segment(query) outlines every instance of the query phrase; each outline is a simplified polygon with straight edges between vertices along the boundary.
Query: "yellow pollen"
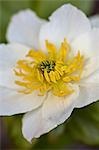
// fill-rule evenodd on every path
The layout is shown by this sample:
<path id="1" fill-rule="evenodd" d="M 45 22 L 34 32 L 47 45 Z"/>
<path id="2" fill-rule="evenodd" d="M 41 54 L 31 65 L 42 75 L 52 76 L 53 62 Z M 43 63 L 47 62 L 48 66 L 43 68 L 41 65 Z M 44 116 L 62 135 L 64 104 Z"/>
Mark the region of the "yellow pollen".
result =
<path id="1" fill-rule="evenodd" d="M 84 65 L 84 57 L 80 54 L 80 50 L 73 58 L 69 58 L 69 53 L 72 53 L 71 47 L 70 46 L 66 39 L 64 39 L 64 40 L 61 44 L 59 49 L 57 49 L 55 45 L 51 43 L 46 40 L 45 42 L 48 53 L 46 54 L 44 53 L 40 50 L 36 51 L 32 50 L 29 51 L 24 60 L 20 60 L 18 61 L 15 69 L 14 70 L 15 75 L 19 77 L 22 80 L 19 80 L 15 81 L 16 84 L 24 88 L 18 92 L 21 92 L 25 94 L 29 94 L 36 90 L 38 91 L 38 95 L 41 96 L 45 94 L 45 93 L 49 91 L 53 93 L 56 96 L 66 96 L 74 92 L 74 91 L 70 85 L 80 81 Z"/>

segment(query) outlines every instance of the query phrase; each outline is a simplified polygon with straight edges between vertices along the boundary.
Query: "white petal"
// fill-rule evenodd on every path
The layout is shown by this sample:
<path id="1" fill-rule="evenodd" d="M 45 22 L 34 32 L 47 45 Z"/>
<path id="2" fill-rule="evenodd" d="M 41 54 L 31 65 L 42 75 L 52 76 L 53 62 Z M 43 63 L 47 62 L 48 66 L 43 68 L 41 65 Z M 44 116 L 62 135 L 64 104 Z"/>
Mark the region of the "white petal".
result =
<path id="1" fill-rule="evenodd" d="M 23 118 L 23 124 L 22 131 L 24 136 L 27 140 L 31 142 L 32 138 L 37 138 L 41 135 L 48 132 L 54 128 L 58 125 L 62 123 L 69 117 L 72 112 L 76 102 L 75 103 L 77 96 L 78 98 L 79 92 L 78 86 L 74 86 L 75 90 L 75 92 L 71 95 L 65 98 L 61 98 L 54 96 L 50 95 L 52 93 L 49 93 L 49 95 L 46 101 L 44 102 L 43 106 L 34 111 L 31 112 L 26 114 Z"/>
<path id="2" fill-rule="evenodd" d="M 96 101 L 99 100 L 99 70 L 97 71 L 87 78 L 84 80 L 84 78 L 82 82 L 81 80 L 80 87 L 80 93 L 78 98 L 76 107 L 83 107 Z"/>
<path id="3" fill-rule="evenodd" d="M 69 41 L 70 42 L 74 39 L 81 34 L 86 32 L 90 30 L 91 29 L 89 20 L 88 19 L 85 15 L 85 14 L 75 7 L 69 4 L 65 5 L 64 5 L 55 11 L 49 19 L 50 21 L 42 26 L 40 32 L 40 39 L 41 47 L 44 48 L 45 48 L 45 41 L 46 39 L 52 42 L 58 46 L 60 46 L 60 42 L 61 42 L 65 39 L 63 38 L 67 38 Z"/>
<path id="4" fill-rule="evenodd" d="M 42 129 L 42 132 L 45 127 L 46 129 L 45 124 L 45 123 L 43 119 L 42 118 L 42 111 L 41 107 L 24 115 L 22 122 L 22 131 L 24 138 L 26 138 L 30 143 L 32 139 L 32 138 L 36 137 L 36 133 L 37 135 L 39 131 L 40 133 Z"/>
<path id="5" fill-rule="evenodd" d="M 15 114 L 27 112 L 32 110 L 38 107 L 42 104 L 46 97 L 47 96 L 38 96 L 38 93 L 36 92 L 31 93 L 33 94 L 21 94 L 14 90 L 9 89 L 1 87 L 0 88 L 0 115 L 4 116 L 5 115 L 10 116 L 8 115 L 13 115 Z"/>
<path id="6" fill-rule="evenodd" d="M 20 44 L 14 43 L 12 44 L 1 44 L 0 47 L 0 85 L 5 87 L 12 88 L 16 88 L 15 81 L 14 71 L 13 70 L 16 64 L 16 63 L 19 59 L 23 59 L 24 57 L 30 49 L 30 48 Z"/>
<path id="7" fill-rule="evenodd" d="M 45 120 L 51 122 L 53 122 L 58 125 L 59 124 L 65 121 L 69 116 L 72 111 L 75 104 L 76 98 L 78 97 L 79 93 L 79 89 L 77 85 L 72 85 L 72 87 L 74 90 L 74 92 L 68 96 L 62 97 L 55 96 L 49 93 L 49 96 L 48 96 L 46 101 L 44 103 L 42 107 L 42 112 Z"/>
<path id="8" fill-rule="evenodd" d="M 99 28 L 99 14 L 97 15 L 95 15 L 89 18 L 92 26 L 93 27 Z"/>
<path id="9" fill-rule="evenodd" d="M 10 42 L 19 42 L 23 44 L 27 45 L 34 48 L 38 48 L 38 43 L 39 45 L 38 41 L 39 31 L 42 24 L 46 22 L 44 20 L 39 18 L 40 17 L 37 17 L 35 13 L 29 9 L 26 10 L 22 11 L 21 11 L 17 14 L 13 16 L 9 25 L 7 33 L 7 40 Z"/>
<path id="10" fill-rule="evenodd" d="M 75 54 L 76 53 L 77 55 L 78 50 L 80 51 L 83 56 L 84 54 L 85 59 L 87 60 L 86 63 L 82 77 L 83 76 L 87 76 L 91 73 L 98 69 L 99 67 L 99 63 L 97 63 L 99 60 L 99 29 L 93 29 L 93 30 L 82 35 L 75 39 L 73 43 L 72 44 L 72 48 Z"/>

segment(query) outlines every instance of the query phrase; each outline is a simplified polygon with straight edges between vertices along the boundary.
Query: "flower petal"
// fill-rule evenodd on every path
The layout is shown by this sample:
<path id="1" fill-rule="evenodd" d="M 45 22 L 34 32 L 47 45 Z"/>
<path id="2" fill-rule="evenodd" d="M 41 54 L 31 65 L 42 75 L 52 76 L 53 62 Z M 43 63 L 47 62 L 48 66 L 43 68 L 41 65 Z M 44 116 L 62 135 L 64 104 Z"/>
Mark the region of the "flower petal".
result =
<path id="1" fill-rule="evenodd" d="M 44 128 L 46 128 L 45 123 L 42 117 L 42 111 L 41 107 L 39 108 L 34 110 L 24 115 L 22 122 L 22 132 L 25 139 L 26 137 L 27 141 L 31 142 L 32 138 L 36 137 L 37 134 L 42 131 L 44 132 Z"/>
<path id="2" fill-rule="evenodd" d="M 78 86 L 75 85 L 74 88 L 75 88 L 75 92 L 71 95 L 66 97 L 67 98 L 62 97 L 60 98 L 56 96 L 50 95 L 50 92 L 47 99 L 41 107 L 33 111 L 26 114 L 23 118 L 23 124 L 22 131 L 25 138 L 30 142 L 31 142 L 32 138 L 37 138 L 41 135 L 48 132 L 54 128 L 58 125 L 62 123 L 69 117 L 72 112 L 76 102 L 75 103 L 77 96 L 78 98 L 79 92 Z"/>
<path id="3" fill-rule="evenodd" d="M 35 13 L 29 9 L 26 10 L 22 11 L 21 11 L 17 14 L 13 16 L 8 28 L 7 35 L 7 40 L 10 42 L 18 42 L 29 46 L 34 48 L 38 48 L 38 37 L 40 28 L 43 23 L 45 23 L 45 21 L 44 20 L 39 18 L 40 17 L 37 17 Z"/>
<path id="4" fill-rule="evenodd" d="M 89 18 L 92 26 L 93 27 L 99 28 L 99 14 L 97 15 L 95 15 Z"/>
<path id="5" fill-rule="evenodd" d="M 42 104 L 46 97 L 47 96 L 38 96 L 37 92 L 33 92 L 32 94 L 26 94 L 28 95 L 18 93 L 17 91 L 9 89 L 2 87 L 0 87 L 0 115 L 4 116 L 5 115 L 10 116 L 8 115 L 13 115 L 15 114 L 27 112 L 32 110 L 38 107 Z"/>
<path id="6" fill-rule="evenodd" d="M 67 38 L 69 41 L 70 42 L 76 37 L 90 30 L 91 28 L 90 23 L 88 19 L 83 12 L 78 9 L 75 7 L 69 4 L 65 4 L 67 5 L 64 5 L 55 11 L 49 19 L 49 22 L 45 24 L 41 27 L 40 34 L 40 39 L 41 47 L 44 48 L 45 48 L 45 40 L 47 40 L 55 44 L 59 47 L 61 42 L 65 39 L 63 38 Z"/>
<path id="7" fill-rule="evenodd" d="M 80 92 L 77 102 L 76 107 L 83 107 L 96 101 L 99 100 L 99 70 L 97 70 L 97 71 L 87 78 L 85 80 L 84 78 L 82 82 L 81 80 L 80 87 Z"/>
<path id="8" fill-rule="evenodd" d="M 70 115 L 74 107 L 75 103 L 76 100 L 79 94 L 79 89 L 78 85 L 72 85 L 72 87 L 74 90 L 75 91 L 71 94 L 67 96 L 63 97 L 61 97 L 55 96 L 49 93 L 49 94 L 46 101 L 44 103 L 42 107 L 42 113 L 44 117 L 45 120 L 51 122 L 53 122 L 58 125 L 59 124 L 65 121 Z"/>
<path id="9" fill-rule="evenodd" d="M 30 48 L 20 44 L 14 43 L 12 44 L 0 44 L 0 85 L 5 87 L 12 88 L 16 88 L 15 83 L 14 84 L 15 80 L 14 72 L 13 70 L 16 64 L 16 63 L 19 59 L 23 59 L 23 58 L 27 53 L 29 49 L 30 51 Z"/>
<path id="10" fill-rule="evenodd" d="M 82 76 L 84 77 L 89 75 L 93 72 L 99 68 L 99 63 L 97 63 L 99 59 L 99 29 L 93 29 L 93 30 L 82 35 L 75 39 L 73 43 L 72 44 L 72 48 L 75 54 L 76 53 L 77 55 L 78 50 L 80 51 L 83 56 L 84 54 L 85 59 L 87 60 L 86 63 L 83 74 Z"/>

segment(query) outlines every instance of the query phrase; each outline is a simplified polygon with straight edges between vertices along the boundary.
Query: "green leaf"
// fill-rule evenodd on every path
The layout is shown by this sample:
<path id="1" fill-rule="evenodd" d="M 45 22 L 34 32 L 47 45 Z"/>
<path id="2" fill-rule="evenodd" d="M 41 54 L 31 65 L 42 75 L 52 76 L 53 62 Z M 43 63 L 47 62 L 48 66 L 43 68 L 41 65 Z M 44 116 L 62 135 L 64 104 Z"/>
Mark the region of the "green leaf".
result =
<path id="1" fill-rule="evenodd" d="M 44 18 L 48 18 L 50 16 L 52 12 L 64 4 L 70 3 L 71 4 L 77 7 L 83 11 L 88 15 L 90 14 L 93 7 L 93 0 L 86 0 L 88 1 L 84 0 L 38 0 L 39 3 L 37 8 L 36 10 L 39 16 L 43 17 Z"/>
<path id="2" fill-rule="evenodd" d="M 26 9 L 28 8 L 33 9 L 35 10 L 38 4 L 36 1 L 31 2 L 33 1 L 31 0 L 23 0 L 25 1 L 21 0 L 20 1 L 14 0 L 15 1 L 10 0 L 6 0 L 2 1 L 2 0 L 0 2 L 0 42 L 5 42 L 6 40 L 6 36 L 5 38 L 7 27 L 8 25 L 12 16 L 19 11 L 24 10 L 22 9 Z"/>
<path id="3" fill-rule="evenodd" d="M 80 109 L 75 109 L 70 117 L 66 122 L 59 126 L 57 128 L 35 140 L 33 138 L 32 144 L 30 144 L 23 138 L 21 130 L 21 122 L 22 116 L 20 115 L 10 117 L 6 117 L 5 119 L 5 123 L 8 130 L 8 134 L 11 138 L 12 142 L 15 146 L 15 148 L 22 148 L 33 149 L 31 148 L 38 149 L 59 149 L 64 148 L 69 145 L 75 143 L 82 142 L 82 143 L 94 146 L 99 146 L 99 102 L 95 103 Z"/>
<path id="4" fill-rule="evenodd" d="M 24 9 L 29 8 L 35 11 L 36 11 L 36 12 L 39 16 L 47 19 L 51 13 L 62 5 L 68 3 L 70 3 L 76 6 L 82 10 L 88 15 L 91 13 L 92 8 L 93 4 L 93 0 L 84 1 L 82 0 L 32 0 L 34 1 L 30 0 L 26 0 L 22 1 L 24 0 L 19 1 L 15 0 L 14 1 L 10 0 L 6 1 L 8 0 L 3 1 L 1 0 L 0 3 L 0 42 L 6 42 L 6 36 L 5 38 L 7 27 L 8 25 L 12 16 L 19 11 Z"/>
<path id="5" fill-rule="evenodd" d="M 15 115 L 17 116 L 5 117 L 4 119 L 7 130 L 8 134 L 7 132 L 8 138 L 10 137 L 12 145 L 12 146 L 15 150 L 16 148 L 19 149 L 31 149 L 34 144 L 35 144 L 36 140 L 34 140 L 32 144 L 31 144 L 25 140 L 22 134 L 21 128 L 22 130 L 22 123 L 21 125 L 22 120 L 22 116 L 20 115 Z"/>
<path id="6" fill-rule="evenodd" d="M 60 149 L 65 148 L 66 145 L 73 143 L 73 142 L 72 138 L 70 138 L 68 133 L 65 134 L 64 130 L 65 132 L 65 124 L 63 124 L 59 126 L 55 129 L 54 129 L 48 133 L 44 135 L 43 135 L 39 138 L 37 142 L 34 146 L 35 149 L 47 149 L 45 150 L 50 149 Z"/>
<path id="7" fill-rule="evenodd" d="M 93 145 L 99 145 L 99 100 L 98 102 L 90 105 L 91 106 L 86 106 L 85 108 L 77 109 L 75 109 L 67 124 L 66 125 L 66 131 L 67 129 L 71 137 L 78 141 L 82 142 L 86 144 Z"/>
<path id="8" fill-rule="evenodd" d="M 99 102 L 97 102 L 83 108 L 77 109 L 75 109 L 70 117 L 66 122 L 59 126 L 58 127 L 47 134 L 42 136 L 39 140 L 34 146 L 36 148 L 54 148 L 56 149 L 61 148 L 65 148 L 65 147 L 74 143 L 80 143 L 78 142 L 85 144 L 93 146 L 99 146 Z M 45 142 L 45 144 L 42 143 Z"/>

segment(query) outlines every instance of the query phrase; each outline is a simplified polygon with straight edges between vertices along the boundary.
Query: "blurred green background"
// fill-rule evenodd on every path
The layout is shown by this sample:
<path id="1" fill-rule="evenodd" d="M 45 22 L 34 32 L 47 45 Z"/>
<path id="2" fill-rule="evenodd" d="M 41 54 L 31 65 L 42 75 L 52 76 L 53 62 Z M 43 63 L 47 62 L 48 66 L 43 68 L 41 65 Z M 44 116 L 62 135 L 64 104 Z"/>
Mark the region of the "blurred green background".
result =
<path id="1" fill-rule="evenodd" d="M 29 144 L 23 137 L 21 131 L 21 120 L 22 116 L 20 115 L 13 116 L 11 117 L 7 117 L 1 118 L 1 126 L 2 132 L 0 133 L 1 139 L 1 148 L 4 149 L 34 149 L 63 149 L 61 148 L 67 149 L 71 148 L 72 149 L 79 147 L 89 149 L 90 147 L 94 149 L 95 148 L 99 148 L 99 102 L 92 104 L 91 105 L 81 109 L 75 109 L 72 114 L 72 115 L 66 122 L 47 134 L 42 136 L 38 139 L 33 140 L 33 144 Z M 5 36 L 8 24 L 11 18 L 11 16 L 20 10 L 28 8 L 30 8 L 36 12 L 40 17 L 47 19 L 55 9 L 66 3 L 70 3 L 76 6 L 82 10 L 89 16 L 93 14 L 94 13 L 98 13 L 94 11 L 98 8 L 99 10 L 99 1 L 91 0 L 0 0 L 0 42 L 7 42 L 5 38 Z"/>
<path id="2" fill-rule="evenodd" d="M 0 42 L 4 42 L 6 41 L 5 36 L 6 30 L 11 17 L 11 16 L 20 10 L 28 8 L 30 8 L 36 12 L 40 17 L 47 19 L 49 15 L 51 15 L 52 12 L 56 9 L 62 5 L 66 3 L 70 3 L 76 6 L 82 10 L 88 15 L 90 15 L 91 11 L 93 6 L 94 0 L 0 0 Z"/>

